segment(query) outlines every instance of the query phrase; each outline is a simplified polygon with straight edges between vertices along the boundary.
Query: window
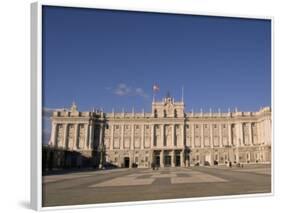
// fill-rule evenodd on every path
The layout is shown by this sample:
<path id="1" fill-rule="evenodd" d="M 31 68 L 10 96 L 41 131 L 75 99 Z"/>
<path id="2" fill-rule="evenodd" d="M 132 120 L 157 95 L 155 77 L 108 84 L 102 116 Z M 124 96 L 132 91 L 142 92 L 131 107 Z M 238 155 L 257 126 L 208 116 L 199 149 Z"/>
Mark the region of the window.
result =
<path id="1" fill-rule="evenodd" d="M 217 126 L 218 125 L 214 124 L 214 128 L 217 128 Z"/>
<path id="2" fill-rule="evenodd" d="M 199 126 L 197 125 L 195 125 L 195 128 L 199 128 Z"/>
<path id="3" fill-rule="evenodd" d="M 135 161 L 137 164 L 138 161 L 138 157 L 135 157 Z"/>
<path id="4" fill-rule="evenodd" d="M 158 117 L 156 108 L 154 111 L 154 117 Z"/>
<path id="5" fill-rule="evenodd" d="M 204 124 L 204 128 L 207 128 L 209 126 L 206 124 Z"/>
<path id="6" fill-rule="evenodd" d="M 189 127 L 188 123 L 186 126 L 187 130 Z"/>
<path id="7" fill-rule="evenodd" d="M 174 117 L 177 117 L 177 110 L 175 108 L 174 113 Z"/>
<path id="8" fill-rule="evenodd" d="M 145 157 L 145 161 L 148 162 L 148 157 Z"/>

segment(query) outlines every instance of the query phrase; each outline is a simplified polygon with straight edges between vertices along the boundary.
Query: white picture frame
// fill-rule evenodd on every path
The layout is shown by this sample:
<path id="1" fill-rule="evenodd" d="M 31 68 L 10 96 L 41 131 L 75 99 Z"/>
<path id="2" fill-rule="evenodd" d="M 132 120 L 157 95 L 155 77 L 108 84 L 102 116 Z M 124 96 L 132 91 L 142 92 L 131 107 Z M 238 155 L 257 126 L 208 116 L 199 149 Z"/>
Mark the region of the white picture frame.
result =
<path id="1" fill-rule="evenodd" d="M 255 18 L 271 20 L 272 52 L 272 66 L 274 57 L 273 52 L 274 18 L 269 16 L 260 16 L 262 17 L 247 15 L 243 16 L 239 15 L 210 13 L 194 11 L 179 10 L 158 8 L 144 8 L 136 6 L 112 6 L 104 4 L 93 3 L 89 4 L 77 3 L 70 3 L 55 1 L 40 1 L 31 4 L 31 85 L 32 83 L 31 90 L 31 144 L 31 207 L 35 210 L 47 210 L 81 208 L 124 205 L 139 204 L 164 203 L 168 202 L 187 201 L 221 199 L 225 198 L 224 196 L 201 198 L 191 198 L 167 200 L 147 201 L 130 202 L 82 205 L 53 207 L 42 207 L 42 152 L 41 148 L 42 138 L 42 6 L 56 6 L 69 7 L 90 8 L 116 10 L 134 11 L 147 12 L 155 12 L 177 14 L 205 15 L 210 16 L 235 17 L 240 18 Z M 237 195 L 229 196 L 226 198 L 235 198 L 267 196 L 272 196 L 274 193 L 274 161 L 271 166 L 272 171 L 271 178 L 271 193 L 247 195 Z M 274 139 L 273 136 L 271 157 L 274 159 Z M 274 108 L 272 111 L 272 120 L 274 117 Z M 273 65 L 272 68 L 272 74 L 271 79 L 273 79 Z M 272 128 L 271 136 L 273 134 L 274 127 Z M 273 94 L 273 80 L 272 82 L 272 92 Z"/>

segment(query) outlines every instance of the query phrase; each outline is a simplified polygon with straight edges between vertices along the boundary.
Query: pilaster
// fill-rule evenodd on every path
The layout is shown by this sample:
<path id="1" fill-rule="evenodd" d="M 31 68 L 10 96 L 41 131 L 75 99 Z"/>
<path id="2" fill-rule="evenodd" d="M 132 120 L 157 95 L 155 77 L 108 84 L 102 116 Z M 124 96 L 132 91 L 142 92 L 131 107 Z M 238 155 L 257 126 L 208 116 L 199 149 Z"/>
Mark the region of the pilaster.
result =
<path id="1" fill-rule="evenodd" d="M 161 137 L 159 138 L 161 138 L 160 142 L 160 146 L 158 147 L 164 147 L 164 142 L 165 128 L 165 124 L 161 125 L 160 124 L 161 129 L 160 133 L 161 131 L 160 135 L 161 133 Z"/>
<path id="2" fill-rule="evenodd" d="M 220 123 L 218 124 L 219 128 L 219 147 L 222 148 L 223 147 L 223 143 L 222 130 L 222 124 Z"/>
<path id="3" fill-rule="evenodd" d="M 64 129 L 63 142 L 62 146 L 65 150 L 67 147 L 67 135 L 68 125 L 66 122 L 64 125 Z"/>
<path id="4" fill-rule="evenodd" d="M 253 142 L 252 133 L 252 123 L 251 122 L 247 125 L 249 125 L 249 145 L 252 146 L 253 146 Z"/>
<path id="5" fill-rule="evenodd" d="M 142 127 L 141 138 L 141 150 L 145 149 L 144 148 L 145 138 L 145 126 L 143 123 Z"/>
<path id="6" fill-rule="evenodd" d="M 184 140 L 185 142 L 185 127 L 184 129 L 185 125 L 183 125 L 185 124 L 181 125 L 181 147 L 184 147 L 185 145 Z"/>
<path id="7" fill-rule="evenodd" d="M 85 124 L 85 129 L 84 127 L 85 135 L 83 149 L 86 150 L 87 150 L 87 146 L 88 138 L 89 135 L 88 134 L 89 130 L 88 132 L 89 128 L 89 124 Z"/>
<path id="8" fill-rule="evenodd" d="M 171 166 L 174 167 L 175 167 L 175 152 L 173 149 L 171 152 Z"/>
<path id="9" fill-rule="evenodd" d="M 161 150 L 160 153 L 160 167 L 163 168 L 164 166 L 164 150 Z"/>
<path id="10" fill-rule="evenodd" d="M 90 123 L 88 127 L 89 129 L 89 135 L 87 143 L 87 149 L 90 150 L 92 149 L 92 135 L 93 127 L 91 123 Z"/>
<path id="11" fill-rule="evenodd" d="M 74 137 L 74 141 L 72 149 L 76 150 L 77 149 L 79 148 L 79 141 L 78 134 L 79 128 L 79 124 L 75 123 L 77 124 L 74 124 L 74 133 L 75 131 Z"/>
<path id="12" fill-rule="evenodd" d="M 134 148 L 134 137 L 135 125 L 131 125 L 131 142 L 130 140 L 131 144 L 130 142 L 130 148 L 129 149 L 133 150 Z"/>
<path id="13" fill-rule="evenodd" d="M 195 124 L 193 124 L 192 127 L 192 132 L 191 130 L 192 134 L 191 147 L 194 148 L 195 148 Z"/>
<path id="14" fill-rule="evenodd" d="M 122 151 L 124 148 L 124 124 L 122 124 L 121 127 L 121 135 L 120 148 Z"/>
<path id="15" fill-rule="evenodd" d="M 52 125 L 51 141 L 51 145 L 54 146 L 56 146 L 57 130 L 57 124 L 53 122 Z"/>
<path id="16" fill-rule="evenodd" d="M 213 124 L 210 124 L 210 147 L 213 148 Z"/>
<path id="17" fill-rule="evenodd" d="M 201 132 L 201 142 L 200 140 L 201 144 L 200 142 L 201 148 L 204 148 L 204 124 L 199 125 L 201 126 L 201 130 L 200 128 Z"/>
<path id="18" fill-rule="evenodd" d="M 172 136 L 171 140 L 172 138 L 172 147 L 176 146 L 175 145 L 175 125 L 174 124 L 170 125 L 172 126 L 172 133 L 171 138 Z"/>
<path id="19" fill-rule="evenodd" d="M 232 132 L 231 123 L 229 123 L 228 126 L 228 145 L 231 146 L 232 146 Z"/>
<path id="20" fill-rule="evenodd" d="M 154 136 L 155 132 L 154 134 L 155 126 L 153 123 L 151 126 L 151 142 L 150 146 L 153 147 L 155 147 L 154 139 L 155 137 Z"/>

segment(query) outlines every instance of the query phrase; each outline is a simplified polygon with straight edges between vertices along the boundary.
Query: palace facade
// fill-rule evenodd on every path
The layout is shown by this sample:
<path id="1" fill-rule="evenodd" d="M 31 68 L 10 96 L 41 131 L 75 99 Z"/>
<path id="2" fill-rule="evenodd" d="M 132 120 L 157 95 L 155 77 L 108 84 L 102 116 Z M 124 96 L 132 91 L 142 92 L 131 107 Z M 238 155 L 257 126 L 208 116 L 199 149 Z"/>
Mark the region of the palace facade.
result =
<path id="1" fill-rule="evenodd" d="M 56 157 L 56 166 L 74 165 L 83 166 L 86 162 L 82 159 L 87 159 L 87 163 L 94 167 L 106 167 L 106 166 L 147 168 L 153 165 L 163 167 L 185 167 L 199 165 L 227 165 L 232 164 L 271 163 L 271 107 L 265 107 L 256 112 L 242 112 L 235 110 L 235 112 L 213 112 L 203 113 L 185 112 L 185 106 L 183 100 L 176 102 L 172 97 L 168 96 L 161 101 L 152 101 L 152 112 L 116 112 L 106 113 L 101 111 L 85 112 L 80 112 L 74 103 L 69 110 L 55 111 L 51 117 L 52 129 L 49 147 L 55 150 L 75 152 L 75 158 L 62 155 Z"/>

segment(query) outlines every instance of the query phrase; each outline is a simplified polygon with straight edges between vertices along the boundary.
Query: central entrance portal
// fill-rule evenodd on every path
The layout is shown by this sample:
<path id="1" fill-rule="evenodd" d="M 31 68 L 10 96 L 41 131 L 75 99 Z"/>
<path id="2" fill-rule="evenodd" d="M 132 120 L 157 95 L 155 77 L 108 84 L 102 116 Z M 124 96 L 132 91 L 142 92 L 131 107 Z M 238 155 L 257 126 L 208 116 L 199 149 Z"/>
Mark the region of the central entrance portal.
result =
<path id="1" fill-rule="evenodd" d="M 171 165 L 171 156 L 167 155 L 164 157 L 164 166 L 166 167 L 170 167 Z"/>
<path id="2" fill-rule="evenodd" d="M 125 157 L 124 160 L 124 166 L 125 168 L 129 168 L 130 164 L 130 158 L 129 157 Z"/>

